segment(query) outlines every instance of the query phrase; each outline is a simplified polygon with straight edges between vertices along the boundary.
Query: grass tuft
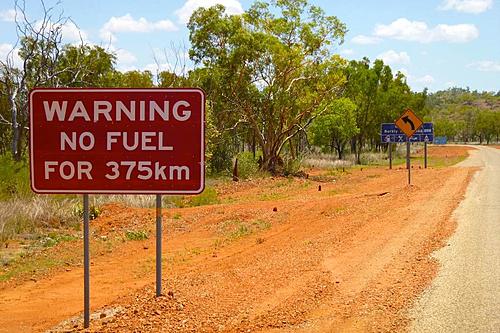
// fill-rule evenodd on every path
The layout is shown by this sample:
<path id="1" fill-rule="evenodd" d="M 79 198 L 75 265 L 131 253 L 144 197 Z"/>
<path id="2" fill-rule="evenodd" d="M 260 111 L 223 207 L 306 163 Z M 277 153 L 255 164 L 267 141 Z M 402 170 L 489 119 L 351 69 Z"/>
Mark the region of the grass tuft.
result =
<path id="1" fill-rule="evenodd" d="M 147 232 L 142 230 L 128 230 L 125 232 L 125 236 L 128 240 L 141 241 L 139 240 L 144 240 L 149 238 L 149 236 Z"/>

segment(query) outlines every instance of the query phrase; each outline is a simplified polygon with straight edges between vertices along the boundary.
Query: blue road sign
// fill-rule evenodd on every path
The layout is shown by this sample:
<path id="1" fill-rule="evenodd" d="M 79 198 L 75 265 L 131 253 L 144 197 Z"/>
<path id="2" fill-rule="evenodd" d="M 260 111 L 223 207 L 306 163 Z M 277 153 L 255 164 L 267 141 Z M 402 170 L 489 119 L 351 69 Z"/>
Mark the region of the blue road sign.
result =
<path id="1" fill-rule="evenodd" d="M 447 137 L 445 136 L 439 136 L 435 138 L 434 143 L 437 144 L 446 144 L 447 142 Z"/>
<path id="2" fill-rule="evenodd" d="M 407 138 L 405 134 L 393 123 L 383 123 L 381 126 L 381 143 L 403 143 L 407 142 Z M 428 142 L 432 143 L 434 139 L 433 123 L 424 123 L 415 133 L 410 139 L 410 142 Z"/>

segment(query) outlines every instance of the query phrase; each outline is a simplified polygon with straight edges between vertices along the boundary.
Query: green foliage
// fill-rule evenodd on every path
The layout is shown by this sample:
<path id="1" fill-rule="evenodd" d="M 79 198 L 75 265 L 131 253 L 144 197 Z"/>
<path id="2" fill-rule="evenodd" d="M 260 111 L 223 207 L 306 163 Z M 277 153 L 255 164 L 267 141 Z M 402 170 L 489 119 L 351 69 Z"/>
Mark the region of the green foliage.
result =
<path id="1" fill-rule="evenodd" d="M 60 56 L 57 60 L 57 66 L 60 72 L 58 76 L 61 86 L 82 87 L 106 87 L 106 79 L 114 70 L 114 66 L 116 62 L 116 55 L 110 53 L 101 47 L 96 45 L 65 45 Z"/>
<path id="2" fill-rule="evenodd" d="M 47 235 L 42 237 L 40 241 L 40 244 L 44 247 L 52 247 L 56 245 L 61 242 L 70 241 L 77 239 L 75 236 L 66 234 L 62 234 L 57 232 L 51 232 Z"/>
<path id="3" fill-rule="evenodd" d="M 145 240 L 149 238 L 149 236 L 147 232 L 143 230 L 128 230 L 125 232 L 125 236 L 127 240 L 131 240 L 136 241 Z"/>
<path id="4" fill-rule="evenodd" d="M 127 88 L 149 88 L 153 87 L 153 76 L 151 72 L 146 70 L 142 72 L 137 70 L 129 71 L 123 73 L 115 70 L 104 79 L 108 82 L 108 86 L 114 87 Z"/>
<path id="5" fill-rule="evenodd" d="M 307 127 L 317 112 L 321 112 L 320 105 L 325 99 L 337 97 L 340 86 L 346 81 L 342 71 L 345 61 L 338 56 L 332 55 L 330 45 L 341 43 L 347 28 L 334 16 L 328 16 L 318 7 L 309 5 L 305 0 L 288 1 L 256 2 L 242 15 L 225 15 L 223 6 L 219 5 L 207 9 L 201 8 L 194 12 L 188 24 L 191 44 L 190 57 L 195 63 L 204 66 L 195 73 L 201 85 L 207 93 L 210 105 L 218 122 L 216 126 L 220 132 L 231 129 L 228 135 L 255 140 L 263 154 L 263 168 L 274 173 L 281 162 L 280 155 L 285 145 L 303 129 Z M 220 143 L 228 146 L 229 137 Z"/>
<path id="6" fill-rule="evenodd" d="M 476 141 L 489 143 L 500 139 L 500 96 L 487 92 L 470 91 L 469 89 L 451 88 L 444 91 L 439 91 L 428 96 L 427 107 L 430 111 L 431 118 L 435 124 L 435 131 L 436 135 L 446 135 L 450 141 L 463 141 L 465 142 Z"/>
<path id="7" fill-rule="evenodd" d="M 359 133 L 359 128 L 357 127 L 355 115 L 356 106 L 349 98 L 341 98 L 336 100 L 331 101 L 327 107 L 325 112 L 315 119 L 310 129 L 310 133 L 312 134 L 312 140 L 315 145 L 331 152 L 335 149 L 337 151 L 339 159 L 342 159 L 345 147 L 349 140 Z"/>
<path id="8" fill-rule="evenodd" d="M 241 179 L 247 179 L 253 177 L 259 173 L 259 166 L 256 159 L 254 159 L 252 152 L 243 152 L 237 155 L 238 163 L 238 177 Z"/>
<path id="9" fill-rule="evenodd" d="M 364 58 L 359 61 L 352 60 L 346 70 L 346 74 L 348 81 L 346 88 L 346 95 L 356 106 L 355 112 L 356 126 L 360 132 L 356 135 L 353 146 L 356 157 L 356 163 L 360 164 L 362 148 L 369 142 L 374 143 L 379 143 L 379 138 L 380 124 L 384 122 L 393 122 L 402 112 L 405 108 L 411 108 L 421 117 L 425 116 L 425 102 L 427 95 L 427 89 L 420 93 L 413 93 L 407 84 L 405 76 L 399 72 L 395 75 L 393 75 L 391 68 L 384 64 L 382 60 L 375 60 L 371 66 L 368 58 Z"/>
<path id="10" fill-rule="evenodd" d="M 177 197 L 174 201 L 175 206 L 181 208 L 188 207 L 192 207 L 216 204 L 220 203 L 217 192 L 214 188 L 207 186 L 204 191 L 200 194 L 192 196 Z"/>
<path id="11" fill-rule="evenodd" d="M 98 218 L 102 211 L 101 210 L 99 207 L 91 205 L 90 207 L 89 205 L 89 220 L 93 220 L 97 218 Z M 83 205 L 80 203 L 74 207 L 73 210 L 73 214 L 78 217 L 82 219 L 83 217 L 84 212 L 83 209 Z"/>
<path id="12" fill-rule="evenodd" d="M 6 154 L 1 156 L 0 157 L 0 200 L 5 200 L 17 197 L 29 197 L 33 195 L 30 187 L 29 172 L 29 166 L 28 162 L 23 160 L 19 162 L 14 161 L 10 154 Z"/>

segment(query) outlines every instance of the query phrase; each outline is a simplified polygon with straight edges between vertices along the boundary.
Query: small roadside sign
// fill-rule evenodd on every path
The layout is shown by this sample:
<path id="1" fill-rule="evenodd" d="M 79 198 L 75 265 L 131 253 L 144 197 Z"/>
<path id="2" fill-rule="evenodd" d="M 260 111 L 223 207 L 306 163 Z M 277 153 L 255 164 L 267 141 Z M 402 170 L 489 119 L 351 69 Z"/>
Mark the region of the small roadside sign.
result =
<path id="1" fill-rule="evenodd" d="M 382 123 L 381 128 L 380 137 L 381 143 L 404 143 L 409 140 L 405 134 L 393 123 Z M 432 143 L 434 138 L 433 123 L 426 122 L 413 134 L 410 140 L 411 142 L 415 142 Z"/>
<path id="2" fill-rule="evenodd" d="M 409 138 L 410 137 L 422 126 L 423 122 L 420 118 L 419 119 L 411 109 L 407 109 L 401 116 L 398 120 L 395 121 L 396 126 Z"/>

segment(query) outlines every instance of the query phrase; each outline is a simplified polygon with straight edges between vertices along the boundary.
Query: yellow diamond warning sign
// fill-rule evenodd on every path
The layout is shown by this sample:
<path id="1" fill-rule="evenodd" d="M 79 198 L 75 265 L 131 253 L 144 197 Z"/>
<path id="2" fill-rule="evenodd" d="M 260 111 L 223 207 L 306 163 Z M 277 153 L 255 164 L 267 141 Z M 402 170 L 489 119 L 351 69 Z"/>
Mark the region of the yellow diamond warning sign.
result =
<path id="1" fill-rule="evenodd" d="M 416 116 L 414 112 L 410 109 L 407 109 L 401 116 L 398 120 L 395 121 L 395 125 L 403 132 L 405 133 L 405 134 L 408 138 L 412 136 L 422 125 L 423 123 L 421 119 Z"/>

